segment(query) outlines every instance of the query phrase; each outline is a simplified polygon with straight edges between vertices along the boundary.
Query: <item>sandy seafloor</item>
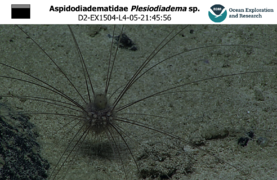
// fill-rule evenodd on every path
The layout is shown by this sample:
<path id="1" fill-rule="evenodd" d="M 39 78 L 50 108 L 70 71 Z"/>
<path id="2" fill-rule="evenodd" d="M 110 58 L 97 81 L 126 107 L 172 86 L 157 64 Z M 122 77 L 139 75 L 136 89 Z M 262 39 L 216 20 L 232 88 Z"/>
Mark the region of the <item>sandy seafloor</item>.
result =
<path id="1" fill-rule="evenodd" d="M 196 48 L 212 45 L 248 45 L 253 47 L 231 46 L 221 46 L 200 49 L 186 52 L 163 63 L 140 78 L 127 93 L 119 106 L 165 89 L 194 81 L 198 82 L 186 85 L 174 90 L 175 93 L 169 93 L 154 97 L 126 109 L 125 113 L 136 113 L 156 115 L 164 118 L 142 115 L 117 115 L 151 125 L 155 128 L 165 131 L 182 138 L 186 141 L 203 144 L 198 147 L 209 151 L 225 163 L 220 163 L 207 153 L 191 147 L 164 134 L 154 133 L 145 129 L 126 125 L 121 126 L 127 131 L 127 141 L 139 166 L 147 173 L 173 172 L 172 179 L 273 179 L 277 177 L 276 151 L 277 131 L 276 127 L 277 103 L 276 89 L 277 81 L 276 77 L 277 63 L 276 50 L 277 26 L 206 26 L 189 26 L 180 33 L 166 46 L 161 50 L 149 64 L 152 65 L 174 54 Z M 40 49 L 15 26 L 0 26 L 0 45 L 1 49 L 0 62 L 13 66 L 31 74 L 59 89 L 82 105 L 84 104 L 76 92 L 60 72 Z M 83 146 L 78 145 L 70 157 L 74 160 L 65 163 L 65 167 L 60 170 L 56 179 L 140 179 L 134 162 L 126 149 L 121 151 L 121 157 L 112 157 L 111 149 L 106 149 L 102 156 L 92 156 L 94 144 L 108 144 L 106 139 L 96 140 L 89 135 Z M 74 123 L 61 128 L 73 119 L 67 116 L 33 114 L 30 112 L 42 112 L 66 114 L 77 114 L 72 111 L 23 98 L 4 98 L 0 101 L 8 102 L 17 109 L 32 114 L 31 122 L 36 125 L 40 135 L 38 141 L 41 146 L 42 156 L 48 160 L 51 166 L 50 174 L 73 136 L 77 133 L 77 128 L 72 128 Z M 139 66 L 173 28 L 181 29 L 181 26 L 124 26 L 124 33 L 132 39 L 138 48 L 137 52 L 119 48 L 109 90 L 109 95 L 127 82 Z M 27 26 L 23 27 L 29 34 L 57 63 L 61 67 L 83 96 L 87 99 L 82 71 L 80 67 L 80 61 L 69 30 L 66 26 Z M 72 26 L 73 30 L 83 55 L 96 92 L 103 92 L 105 84 L 111 39 L 107 35 L 113 33 L 113 26 Z M 63 98 L 37 86 L 15 80 L 0 78 L 0 95 L 28 96 L 45 97 L 57 100 L 63 100 Z M 27 76 L 0 65 L 0 75 L 32 80 Z M 254 132 L 254 138 L 244 147 L 238 146 L 237 142 L 240 137 L 248 137 L 250 131 Z M 260 71 L 260 72 L 214 78 L 212 77 L 230 74 Z M 124 148 L 124 142 L 117 140 L 117 145 Z M 119 35 L 120 27 L 116 27 L 116 35 Z M 257 144 L 258 139 L 263 141 L 261 145 Z M 127 174 L 123 173 L 123 163 Z M 206 78 L 212 78 L 204 81 L 199 81 Z M 114 44 L 113 50 L 117 49 Z"/>

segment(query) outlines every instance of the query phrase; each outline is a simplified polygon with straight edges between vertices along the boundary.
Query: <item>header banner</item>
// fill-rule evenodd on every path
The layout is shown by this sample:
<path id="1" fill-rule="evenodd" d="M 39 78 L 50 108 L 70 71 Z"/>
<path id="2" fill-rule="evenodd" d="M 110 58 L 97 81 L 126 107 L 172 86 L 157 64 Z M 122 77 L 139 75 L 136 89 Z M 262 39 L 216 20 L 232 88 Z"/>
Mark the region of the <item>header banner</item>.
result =
<path id="1" fill-rule="evenodd" d="M 136 2 L 132 1 L 126 1 L 122 2 L 114 1 L 80 1 L 64 0 L 56 1 L 50 0 L 46 1 L 24 0 L 1 1 L 2 9 L 0 23 L 3 24 L 277 24 L 277 3 L 268 0 L 262 1 L 241 1 L 235 0 L 226 2 L 210 1 L 197 0 L 191 1 L 145 1 L 145 0 Z"/>

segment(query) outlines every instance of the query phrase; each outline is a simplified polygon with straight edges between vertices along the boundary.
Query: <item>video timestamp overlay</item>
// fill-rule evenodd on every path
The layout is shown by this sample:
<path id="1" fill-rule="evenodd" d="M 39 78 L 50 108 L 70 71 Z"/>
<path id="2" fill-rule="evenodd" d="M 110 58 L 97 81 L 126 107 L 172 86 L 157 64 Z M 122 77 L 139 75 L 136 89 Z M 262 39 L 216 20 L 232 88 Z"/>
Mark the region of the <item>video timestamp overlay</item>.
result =
<path id="1" fill-rule="evenodd" d="M 83 13 L 90 12 L 100 12 L 105 14 L 78 14 L 78 20 L 81 21 L 166 21 L 170 22 L 172 18 L 171 17 L 171 12 L 190 12 L 194 13 L 200 10 L 196 7 L 174 6 L 168 5 L 170 6 L 164 6 L 160 5 L 154 6 L 144 6 L 134 5 L 130 7 L 124 6 L 115 5 L 105 6 L 84 6 L 80 5 L 76 6 L 67 6 L 51 6 L 49 12 L 57 12 L 61 13 L 66 12 L 85 12 Z M 135 14 L 138 12 L 151 12 L 156 14 Z M 112 14 L 119 12 L 121 14 Z M 163 14 L 167 12 L 169 14 Z M 158 14 L 161 12 L 162 14 Z M 131 14 L 128 13 L 131 12 Z"/>
<path id="2" fill-rule="evenodd" d="M 215 2 L 200 1 L 198 0 L 191 2 L 169 2 L 165 3 L 153 1 L 149 2 L 143 0 L 138 3 L 131 2 L 117 3 L 109 1 L 101 2 L 77 2 L 69 1 L 57 4 L 57 2 L 52 0 L 41 2 L 30 0 L 29 4 L 19 4 L 7 2 L 2 3 L 5 8 L 0 13 L 3 17 L 0 21 L 4 24 L 23 24 L 27 23 L 36 24 L 106 24 L 213 24 L 217 23 L 226 24 L 276 24 L 275 11 L 276 13 L 276 5 L 269 1 L 247 3 L 236 0 L 222 4 Z"/>

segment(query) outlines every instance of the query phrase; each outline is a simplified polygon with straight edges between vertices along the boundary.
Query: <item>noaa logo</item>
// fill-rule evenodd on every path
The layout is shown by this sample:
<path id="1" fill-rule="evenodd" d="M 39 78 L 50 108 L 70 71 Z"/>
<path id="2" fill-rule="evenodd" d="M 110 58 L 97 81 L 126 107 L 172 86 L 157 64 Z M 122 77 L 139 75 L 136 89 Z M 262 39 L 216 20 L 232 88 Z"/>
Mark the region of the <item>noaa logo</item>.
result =
<path id="1" fill-rule="evenodd" d="M 227 16 L 227 10 L 226 12 L 225 7 L 219 4 L 215 4 L 217 5 L 213 5 L 211 8 L 212 12 L 210 11 L 208 12 L 209 16 L 210 19 L 214 22 L 219 23 L 225 20 Z"/>

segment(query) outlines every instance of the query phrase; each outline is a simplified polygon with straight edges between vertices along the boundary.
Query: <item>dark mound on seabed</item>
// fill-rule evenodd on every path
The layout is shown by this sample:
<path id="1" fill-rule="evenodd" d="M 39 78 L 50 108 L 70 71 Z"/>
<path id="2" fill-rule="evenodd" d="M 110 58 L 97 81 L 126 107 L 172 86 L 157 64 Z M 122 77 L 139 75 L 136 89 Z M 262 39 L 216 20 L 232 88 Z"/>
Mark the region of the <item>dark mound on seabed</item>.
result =
<path id="1" fill-rule="evenodd" d="M 47 169 L 49 169 L 49 165 L 47 161 L 43 159 L 40 155 L 40 147 L 36 140 L 38 133 L 33 129 L 34 125 L 29 122 L 29 118 L 28 116 L 14 110 L 4 103 L 0 103 L 0 179 L 3 180 L 9 179 L 10 180 L 30 180 L 35 179 L 33 180 L 47 179 Z"/>

